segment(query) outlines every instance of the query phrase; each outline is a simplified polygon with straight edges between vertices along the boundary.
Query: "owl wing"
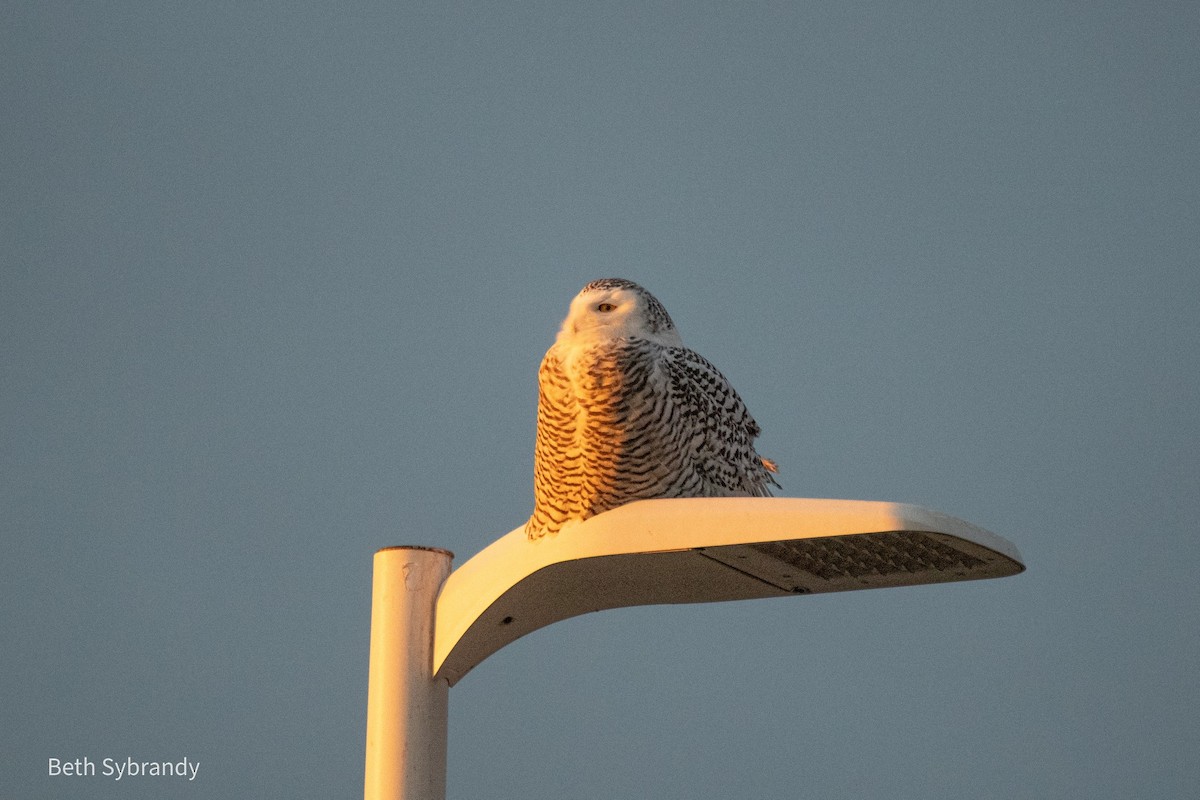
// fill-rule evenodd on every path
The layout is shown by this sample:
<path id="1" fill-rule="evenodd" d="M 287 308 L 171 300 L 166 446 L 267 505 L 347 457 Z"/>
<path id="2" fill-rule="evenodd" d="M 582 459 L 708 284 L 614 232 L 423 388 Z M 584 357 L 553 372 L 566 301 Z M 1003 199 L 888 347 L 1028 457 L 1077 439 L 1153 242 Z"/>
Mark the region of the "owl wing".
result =
<path id="1" fill-rule="evenodd" d="M 774 463 L 761 457 L 755 450 L 753 443 L 761 429 L 750 414 L 744 402 L 724 375 L 704 357 L 685 347 L 666 348 L 663 363 L 668 380 L 670 400 L 678 409 L 678 419 L 689 454 L 705 483 L 701 496 L 770 496 L 771 486 L 778 486 L 772 474 L 776 471 Z"/>

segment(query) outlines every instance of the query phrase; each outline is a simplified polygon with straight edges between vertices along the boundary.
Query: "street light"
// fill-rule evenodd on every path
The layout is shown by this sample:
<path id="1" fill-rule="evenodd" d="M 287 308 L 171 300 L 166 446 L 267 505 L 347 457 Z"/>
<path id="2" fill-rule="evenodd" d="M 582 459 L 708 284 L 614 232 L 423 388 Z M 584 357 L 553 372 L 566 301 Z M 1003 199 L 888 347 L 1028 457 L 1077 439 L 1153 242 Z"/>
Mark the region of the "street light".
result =
<path id="1" fill-rule="evenodd" d="M 367 732 L 365 794 L 367 800 L 444 799 L 448 689 L 484 659 L 515 639 L 554 622 L 592 611 L 639 605 L 706 602 L 786 596 L 1000 577 L 1021 573 L 1025 569 L 1015 546 L 996 535 L 951 516 L 917 506 L 881 502 L 784 498 L 698 498 L 635 501 L 534 542 L 520 528 L 502 537 L 451 573 L 451 553 L 434 548 L 385 548 L 375 554 Z"/>

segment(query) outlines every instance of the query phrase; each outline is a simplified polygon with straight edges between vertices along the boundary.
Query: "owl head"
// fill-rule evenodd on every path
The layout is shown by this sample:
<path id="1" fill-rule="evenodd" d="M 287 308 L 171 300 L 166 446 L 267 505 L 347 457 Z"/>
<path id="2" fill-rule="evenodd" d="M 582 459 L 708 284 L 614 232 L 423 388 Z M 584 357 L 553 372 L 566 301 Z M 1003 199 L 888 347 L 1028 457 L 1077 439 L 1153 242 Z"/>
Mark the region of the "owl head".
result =
<path id="1" fill-rule="evenodd" d="M 672 320 L 662 304 L 644 288 L 634 282 L 617 278 L 605 278 L 588 283 L 571 302 L 570 309 L 558 335 L 558 342 L 569 341 L 573 343 L 600 341 L 616 338 L 644 338 L 669 346 L 678 346 L 681 342 Z"/>

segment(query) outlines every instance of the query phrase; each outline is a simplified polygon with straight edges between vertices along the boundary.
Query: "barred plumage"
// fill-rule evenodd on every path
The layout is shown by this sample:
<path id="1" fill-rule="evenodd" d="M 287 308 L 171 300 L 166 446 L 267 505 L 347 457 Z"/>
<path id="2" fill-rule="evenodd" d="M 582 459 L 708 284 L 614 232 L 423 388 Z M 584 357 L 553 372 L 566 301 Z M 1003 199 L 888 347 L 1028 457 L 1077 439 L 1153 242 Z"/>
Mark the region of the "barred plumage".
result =
<path id="1" fill-rule="evenodd" d="M 575 297 L 554 345 L 547 352 L 539 370 L 539 400 L 534 473 L 535 504 L 525 530 L 531 539 L 561 530 L 568 522 L 585 519 L 633 500 L 670 497 L 768 496 L 774 481 L 775 464 L 757 454 L 752 443 L 761 430 L 732 386 L 712 364 L 683 344 L 667 311 L 655 297 L 632 281 L 611 278 L 591 282 Z"/>

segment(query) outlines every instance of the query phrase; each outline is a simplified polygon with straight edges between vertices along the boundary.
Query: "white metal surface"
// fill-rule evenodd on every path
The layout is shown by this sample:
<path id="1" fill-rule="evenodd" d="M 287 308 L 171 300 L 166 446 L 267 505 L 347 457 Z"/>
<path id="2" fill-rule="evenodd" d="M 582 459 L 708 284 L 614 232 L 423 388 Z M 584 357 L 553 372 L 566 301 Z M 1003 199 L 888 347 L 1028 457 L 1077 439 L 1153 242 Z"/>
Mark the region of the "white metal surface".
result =
<path id="1" fill-rule="evenodd" d="M 601 609 L 650 604 L 709 602 L 1000 577 L 1021 572 L 1024 568 L 1015 546 L 996 535 L 951 516 L 912 505 L 881 502 L 787 498 L 701 498 L 640 501 L 623 506 L 538 540 L 528 541 L 521 527 L 504 536 L 456 569 L 447 580 L 437 601 L 433 673 L 452 685 L 489 655 L 517 638 L 559 620 Z"/>
<path id="2" fill-rule="evenodd" d="M 443 800 L 445 796 L 448 699 L 448 682 L 433 677 L 432 658 L 436 597 L 450 571 L 452 553 L 435 548 L 397 547 L 377 551 L 374 561 L 364 789 L 365 800 Z"/>

